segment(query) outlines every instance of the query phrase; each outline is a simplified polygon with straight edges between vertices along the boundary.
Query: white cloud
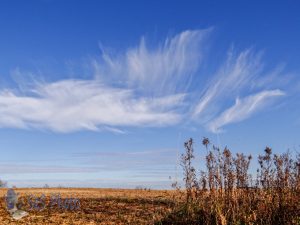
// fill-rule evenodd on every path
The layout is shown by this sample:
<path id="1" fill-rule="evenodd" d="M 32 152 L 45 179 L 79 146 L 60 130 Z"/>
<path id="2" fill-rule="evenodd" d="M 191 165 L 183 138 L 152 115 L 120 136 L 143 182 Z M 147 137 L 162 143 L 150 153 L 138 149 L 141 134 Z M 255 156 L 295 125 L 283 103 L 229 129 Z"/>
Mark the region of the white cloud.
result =
<path id="1" fill-rule="evenodd" d="M 107 129 L 118 131 L 112 127 L 125 126 L 155 126 L 168 125 L 176 123 L 180 120 L 180 115 L 173 111 L 174 107 L 180 105 L 184 98 L 184 94 L 178 94 L 154 98 L 146 97 L 136 97 L 132 90 L 109 87 L 95 80 L 86 81 L 78 80 L 66 80 L 48 84 L 41 84 L 31 91 L 31 96 L 21 96 L 17 95 L 11 91 L 2 91 L 0 94 L 0 126 L 5 127 L 30 128 L 44 128 L 60 132 L 67 132 L 85 129 L 90 130 Z"/>
<path id="2" fill-rule="evenodd" d="M 47 83 L 35 82 L 29 85 L 18 84 L 19 89 L 17 92 L 12 90 L 1 90 L 0 95 L 0 127 L 49 129 L 58 132 L 69 132 L 79 130 L 96 130 L 103 129 L 119 133 L 123 132 L 122 128 L 128 126 L 164 126 L 178 123 L 182 116 L 177 110 L 181 106 L 186 95 L 187 83 L 198 68 L 201 61 L 201 44 L 211 29 L 203 30 L 185 31 L 167 40 L 156 48 L 148 48 L 143 38 L 139 46 L 130 49 L 114 58 L 105 51 L 102 56 L 103 61 L 94 61 L 95 78 L 88 80 L 76 80 L 70 79 Z M 18 77 L 22 77 L 19 69 L 14 71 Z"/>
<path id="3" fill-rule="evenodd" d="M 193 110 L 193 118 L 199 118 L 203 122 L 212 119 L 221 107 L 225 99 L 235 98 L 239 92 L 244 91 L 248 88 L 248 90 L 255 81 L 255 79 L 260 73 L 262 71 L 261 54 L 255 54 L 250 48 L 237 55 L 236 55 L 229 51 L 228 57 L 226 61 L 221 67 L 211 81 L 205 86 L 200 99 Z"/>
<path id="4" fill-rule="evenodd" d="M 111 56 L 107 51 L 103 50 L 103 62 L 94 61 L 94 65 L 97 73 L 97 78 L 110 82 L 128 86 L 130 88 L 134 88 L 143 93 L 157 96 L 181 92 L 185 92 L 188 88 L 193 76 L 198 69 L 203 59 L 203 50 L 205 46 L 204 42 L 211 32 L 212 28 L 204 30 L 188 30 L 176 35 L 172 38 L 168 38 L 161 44 L 157 47 L 152 48 L 148 47 L 144 38 L 143 37 L 138 47 L 127 50 L 124 55 Z"/>
<path id="5" fill-rule="evenodd" d="M 102 47 L 103 51 L 101 60 L 93 60 L 91 79 L 67 79 L 51 82 L 33 80 L 33 73 L 22 73 L 19 69 L 13 70 L 13 75 L 19 83 L 15 89 L 0 89 L 0 127 L 9 127 L 27 129 L 46 129 L 58 132 L 69 132 L 81 130 L 106 130 L 118 133 L 124 133 L 124 128 L 135 126 L 167 126 L 177 124 L 183 120 L 192 117 L 192 122 L 199 121 L 204 125 L 211 124 L 227 103 L 240 95 L 248 95 L 258 90 L 278 88 L 273 81 L 282 71 L 281 67 L 270 73 L 263 72 L 262 54 L 249 49 L 237 54 L 229 52 L 227 59 L 208 82 L 200 83 L 201 77 L 199 68 L 204 58 L 204 50 L 207 45 L 206 40 L 213 28 L 203 30 L 188 30 L 167 39 L 156 47 L 149 47 L 143 37 L 138 46 L 127 49 L 124 53 L 113 54 Z M 25 77 L 30 77 L 33 82 L 27 83 Z M 213 62 L 213 65 L 218 67 L 219 62 Z M 223 125 L 217 125 L 216 130 Z M 208 74 L 204 78 L 210 78 Z"/>
<path id="6" fill-rule="evenodd" d="M 264 91 L 257 93 L 258 94 L 248 96 L 242 99 L 237 98 L 234 106 L 231 107 L 224 111 L 220 116 L 209 122 L 208 127 L 210 131 L 215 132 L 220 132 L 222 127 L 228 124 L 233 123 L 239 122 L 246 119 L 258 111 L 261 110 L 267 106 L 273 98 L 274 97 L 282 96 L 286 94 L 285 93 L 279 90 L 273 90 L 269 91 Z"/>

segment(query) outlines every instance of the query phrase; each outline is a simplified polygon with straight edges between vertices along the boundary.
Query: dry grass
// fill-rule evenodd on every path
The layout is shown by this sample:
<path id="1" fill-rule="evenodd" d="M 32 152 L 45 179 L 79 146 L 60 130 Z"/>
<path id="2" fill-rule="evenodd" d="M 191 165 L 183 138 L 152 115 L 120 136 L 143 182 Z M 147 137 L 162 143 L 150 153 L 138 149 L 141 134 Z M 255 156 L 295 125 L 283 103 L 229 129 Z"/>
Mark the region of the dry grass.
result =
<path id="1" fill-rule="evenodd" d="M 57 188 L 37 189 L 33 188 L 31 189 L 16 189 L 16 193 L 20 193 L 19 199 L 25 203 L 24 210 L 28 211 L 30 207 L 26 202 L 26 196 L 32 194 L 39 196 L 45 194 L 48 202 L 51 193 L 60 193 L 62 198 L 72 197 L 80 199 L 81 209 L 77 211 L 71 211 L 54 208 L 49 210 L 48 206 L 44 211 L 29 211 L 29 215 L 18 221 L 13 220 L 7 212 L 4 200 L 1 201 L 0 212 L 0 225 L 11 224 L 24 224 L 28 225 L 35 224 L 42 225 L 51 224 L 82 224 L 86 225 L 91 224 L 154 224 L 154 222 L 161 219 L 169 213 L 172 207 L 172 203 L 171 200 L 173 192 L 171 191 L 140 190 L 108 189 L 91 189 Z M 0 197 L 3 199 L 7 189 L 0 189 Z"/>
<path id="2" fill-rule="evenodd" d="M 244 224 L 255 225 L 300 225 L 300 153 L 292 155 L 288 152 L 280 155 L 273 154 L 271 148 L 266 147 L 263 155 L 259 155 L 258 160 L 258 167 L 256 178 L 248 170 L 252 159 L 251 155 L 247 156 L 239 153 L 233 155 L 227 147 L 223 150 L 213 145 L 210 145 L 210 141 L 205 137 L 202 142 L 205 147 L 206 157 L 204 161 L 195 161 L 207 166 L 205 170 L 197 172 L 194 166 L 194 158 L 193 139 L 188 140 L 184 145 L 186 152 L 182 154 L 181 163 L 184 175 L 185 192 L 178 190 L 184 197 L 184 201 L 177 200 L 178 204 L 174 207 L 173 212 L 162 220 L 160 224 L 176 224 L 227 225 L 240 225 Z"/>
<path id="3" fill-rule="evenodd" d="M 28 216 L 19 221 L 14 221 L 7 212 L 4 201 L 1 201 L 0 210 L 0 225 L 11 224 L 24 224 L 28 225 L 35 224 L 85 224 L 121 224 L 190 225 L 196 224 L 205 225 L 300 225 L 300 154 L 284 153 L 280 155 L 273 154 L 271 148 L 266 147 L 262 155 L 258 155 L 257 174 L 248 173 L 252 157 L 240 153 L 233 155 L 228 148 L 222 150 L 211 144 L 208 139 L 204 138 L 202 143 L 205 147 L 206 157 L 204 161 L 196 161 L 194 156 L 193 139 L 188 140 L 184 145 L 186 152 L 182 154 L 181 163 L 183 170 L 185 188 L 181 189 L 175 184 L 176 190 L 172 191 L 110 189 L 76 189 L 72 188 L 16 189 L 16 193 L 20 193 L 20 198 L 24 203 L 23 208 L 26 212 L 30 208 L 25 196 L 32 194 L 36 196 L 46 195 L 46 202 L 50 202 L 50 194 L 60 193 L 62 199 L 67 198 L 79 198 L 81 205 L 81 209 L 77 211 L 71 211 L 48 207 L 41 211 L 30 211 Z M 206 166 L 205 170 L 197 171 L 194 166 L 195 162 Z M 0 189 L 0 197 L 4 197 L 7 189 Z"/>

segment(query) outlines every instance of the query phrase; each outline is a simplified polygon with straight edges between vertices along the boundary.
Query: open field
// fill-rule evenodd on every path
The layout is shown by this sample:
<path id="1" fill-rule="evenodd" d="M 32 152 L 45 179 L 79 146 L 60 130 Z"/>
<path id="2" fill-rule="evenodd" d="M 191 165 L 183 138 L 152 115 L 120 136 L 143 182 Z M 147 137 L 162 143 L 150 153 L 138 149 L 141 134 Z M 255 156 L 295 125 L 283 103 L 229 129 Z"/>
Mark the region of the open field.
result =
<path id="1" fill-rule="evenodd" d="M 0 224 L 24 224 L 28 225 L 35 224 L 82 224 L 86 225 L 91 224 L 152 224 L 163 217 L 166 213 L 170 212 L 172 205 L 171 198 L 173 192 L 169 191 L 114 189 L 97 189 L 89 188 L 85 189 L 79 188 L 50 188 L 40 189 L 36 188 L 24 189 L 15 189 L 19 196 L 19 201 L 24 202 L 23 209 L 29 213 L 29 215 L 17 221 L 11 218 L 6 209 L 4 197 L 7 191 L 5 188 L 0 190 L 1 203 L 0 208 Z M 68 210 L 48 207 L 41 211 L 31 210 L 26 198 L 31 194 L 38 197 L 44 194 L 46 197 L 46 202 L 49 202 L 50 195 L 54 193 L 60 193 L 62 198 L 79 198 L 81 206 L 79 210 L 72 211 Z"/>
<path id="2" fill-rule="evenodd" d="M 185 152 L 181 156 L 181 165 L 183 169 L 183 187 L 177 183 L 171 184 L 175 190 L 164 191 L 160 190 L 73 188 L 37 188 L 15 189 L 19 196 L 17 198 L 12 190 L 6 200 L 7 188 L 0 189 L 0 196 L 2 200 L 0 206 L 0 225 L 11 224 L 85 224 L 144 224 L 167 225 L 272 225 L 300 225 L 300 154 L 292 155 L 288 152 L 280 154 L 273 154 L 271 148 L 266 147 L 262 155 L 258 155 L 257 175 L 249 173 L 249 166 L 253 156 L 240 153 L 233 154 L 226 146 L 223 150 L 211 144 L 208 139 L 204 138 L 202 143 L 206 149 L 206 156 L 204 161 L 200 161 L 206 168 L 197 172 L 194 166 L 194 157 L 193 139 L 189 139 L 185 144 Z M 24 211 L 30 213 L 16 222 L 12 217 L 20 215 Z M 8 212 L 7 208 L 11 209 L 11 216 Z M 16 211 L 17 207 L 22 211 Z"/>

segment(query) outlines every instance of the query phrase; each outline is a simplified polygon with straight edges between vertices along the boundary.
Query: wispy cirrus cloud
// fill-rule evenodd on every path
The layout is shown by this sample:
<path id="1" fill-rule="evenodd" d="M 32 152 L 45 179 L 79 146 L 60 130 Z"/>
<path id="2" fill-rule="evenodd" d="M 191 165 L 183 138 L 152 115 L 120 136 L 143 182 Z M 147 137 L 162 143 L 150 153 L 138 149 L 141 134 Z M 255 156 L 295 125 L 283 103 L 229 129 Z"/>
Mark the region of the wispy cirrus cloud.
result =
<path id="1" fill-rule="evenodd" d="M 138 46 L 128 49 L 124 52 L 117 54 L 112 54 L 102 47 L 103 52 L 101 60 L 93 60 L 91 64 L 93 72 L 90 79 L 67 79 L 50 82 L 34 82 L 29 85 L 20 85 L 15 89 L 0 89 L 0 127 L 9 127 L 27 129 L 45 129 L 57 132 L 71 132 L 81 130 L 107 130 L 112 132 L 123 133 L 125 127 L 134 127 L 149 126 L 153 127 L 174 125 L 180 123 L 183 119 L 192 118 L 192 122 L 197 121 L 205 127 L 209 127 L 211 132 L 217 132 L 222 126 L 248 118 L 252 113 L 245 113 L 246 117 L 238 113 L 233 114 L 230 119 L 221 119 L 226 113 L 223 108 L 228 107 L 228 103 L 239 96 L 246 96 L 265 89 L 275 89 L 274 77 L 281 76 L 281 69 L 271 73 L 264 71 L 262 58 L 262 54 L 250 49 L 237 53 L 230 51 L 225 62 L 214 62 L 217 72 L 205 84 L 198 82 L 203 75 L 200 71 L 201 63 L 205 57 L 204 50 L 207 43 L 207 38 L 212 32 L 212 28 L 204 30 L 188 30 L 167 39 L 156 46 L 150 48 L 143 37 Z M 253 113 L 264 107 L 266 101 L 260 101 L 260 104 L 253 104 Z M 267 98 L 273 98 L 277 95 L 271 95 Z M 194 82 L 199 85 L 190 85 Z M 238 104 L 233 112 L 237 111 Z M 217 122 L 216 126 L 210 125 Z M 21 72 L 17 70 L 19 77 Z"/>
<path id="2" fill-rule="evenodd" d="M 48 84 L 41 84 L 30 91 L 32 96 L 24 96 L 15 94 L 11 91 L 2 91 L 0 94 L 0 126 L 5 127 L 51 129 L 49 130 L 60 132 L 69 132 L 83 129 L 90 130 L 107 129 L 118 132 L 114 127 L 125 126 L 158 126 L 174 124 L 180 120 L 180 115 L 172 111 L 174 106 L 178 106 L 184 98 L 184 94 L 180 94 L 155 98 L 143 97 L 135 97 L 133 91 L 129 89 L 114 88 L 106 86 L 95 80 L 86 81 L 78 80 L 66 80 Z"/>
<path id="3" fill-rule="evenodd" d="M 46 165 L 40 166 L 36 165 L 20 164 L 1 164 L 0 167 L 2 174 L 15 174 L 42 173 L 40 174 L 47 173 L 87 173 L 96 172 L 100 170 L 100 168 L 95 166 L 94 167 L 80 166 L 82 167 L 68 166 L 60 166 L 54 165 L 44 166 Z"/>
<path id="4" fill-rule="evenodd" d="M 29 128 L 47 129 L 57 132 L 70 132 L 80 130 L 108 130 L 114 132 L 124 132 L 118 127 L 137 126 L 165 126 L 178 123 L 182 116 L 177 110 L 181 106 L 186 95 L 183 89 L 186 89 L 186 83 L 181 82 L 188 80 L 197 69 L 201 61 L 201 43 L 211 30 L 204 30 L 186 31 L 167 39 L 156 48 L 148 48 L 143 38 L 139 46 L 129 49 L 124 53 L 113 58 L 107 52 L 103 53 L 101 61 L 94 62 L 95 78 L 88 80 L 82 80 L 68 79 L 50 83 L 44 82 L 37 82 L 33 85 L 23 85 L 18 91 L 12 90 L 1 90 L 0 95 L 0 127 Z"/>
<path id="5" fill-rule="evenodd" d="M 227 109 L 219 116 L 208 123 L 208 128 L 213 132 L 220 132 L 222 127 L 227 124 L 239 122 L 248 118 L 255 113 L 261 110 L 268 105 L 273 98 L 276 97 L 285 95 L 286 94 L 282 91 L 278 90 L 273 90 L 269 91 L 263 91 L 253 95 L 248 96 L 242 99 L 237 98 L 235 104 L 231 107 Z"/>
<path id="6" fill-rule="evenodd" d="M 2 174 L 20 174 L 37 173 L 41 174 L 48 173 L 46 174 L 69 173 L 88 173 L 107 172 L 130 171 L 136 171 L 136 169 L 141 172 L 163 173 L 168 176 L 166 172 L 170 170 L 170 168 L 166 169 L 169 165 L 173 166 L 176 161 L 176 149 L 152 149 L 154 150 L 134 151 L 112 151 L 82 152 L 72 154 L 68 159 L 54 160 L 56 162 L 45 166 L 45 162 L 49 162 L 49 160 L 26 161 L 26 163 L 15 160 L 1 162 L 0 169 Z M 59 165 L 57 161 L 62 161 L 65 165 Z M 65 163 L 69 160 L 72 161 L 72 165 Z M 116 159 L 119 159 L 118 164 L 115 164 Z M 154 165 L 156 169 L 152 169 Z"/>
<path id="7" fill-rule="evenodd" d="M 175 176 L 174 166 L 176 163 L 176 149 L 147 149 L 149 150 L 137 151 L 97 151 L 91 152 L 87 151 L 74 153 L 67 158 L 73 163 L 68 163 L 64 158 L 63 165 L 57 161 L 48 163 L 31 161 L 26 163 L 14 160 L 2 163 L 0 167 L 2 178 L 9 182 L 10 185 L 24 186 L 31 185 L 43 186 L 46 183 L 53 187 L 58 180 L 58 184 L 71 186 L 76 183 L 76 186 L 87 185 L 87 180 L 92 179 L 95 184 L 89 186 L 99 186 L 103 187 L 106 185 L 113 186 L 118 185 L 120 188 L 124 183 L 132 187 L 139 185 L 145 185 L 153 187 L 159 186 L 163 183 L 167 189 L 171 186 L 169 176 Z M 72 177 L 74 184 L 70 184 Z M 66 181 L 66 173 L 68 178 Z M 46 176 L 48 179 L 44 180 Z"/>
<path id="8" fill-rule="evenodd" d="M 262 52 L 257 53 L 252 49 L 248 49 L 238 54 L 230 51 L 226 60 L 220 67 L 209 83 L 205 85 L 204 90 L 200 95 L 200 99 L 192 109 L 192 116 L 202 124 L 210 131 L 215 133 L 220 131 L 223 126 L 232 123 L 240 122 L 250 117 L 256 112 L 260 111 L 264 108 L 271 105 L 273 99 L 280 95 L 284 95 L 284 92 L 278 89 L 269 91 L 264 89 L 270 89 L 268 87 L 281 86 L 288 82 L 282 82 L 283 67 L 279 66 L 271 72 L 264 70 L 264 64 L 262 60 Z M 226 110 L 227 104 L 236 98 L 236 104 L 232 107 Z M 242 95 L 249 95 L 241 100 L 238 97 Z M 262 91 L 257 94 L 253 94 L 259 90 Z"/>
<path id="9" fill-rule="evenodd" d="M 102 47 L 103 52 L 102 61 L 94 61 L 93 65 L 96 71 L 97 78 L 111 84 L 115 84 L 138 90 L 141 93 L 156 96 L 166 95 L 188 91 L 189 85 L 202 62 L 207 39 L 212 31 L 212 28 L 201 30 L 187 30 L 172 37 L 168 38 L 157 46 L 153 47 L 148 47 L 143 37 L 138 47 L 130 48 L 123 54 L 116 55 L 110 54 Z"/>
<path id="10" fill-rule="evenodd" d="M 240 92 L 250 88 L 253 83 L 262 70 L 261 53 L 256 53 L 249 49 L 244 51 L 239 54 L 234 54 L 231 50 L 229 53 L 225 63 L 219 68 L 217 72 L 213 77 L 208 84 L 204 86 L 204 90 L 199 100 L 194 109 L 193 114 L 193 118 L 206 118 L 208 120 L 215 116 L 215 115 L 222 106 L 222 102 L 225 99 L 235 98 Z"/>
<path id="11" fill-rule="evenodd" d="M 156 150 L 134 151 L 112 151 L 86 152 L 78 153 L 73 155 L 74 159 L 80 160 L 86 165 L 102 165 L 103 169 L 107 169 L 107 171 L 120 170 L 134 170 L 138 168 L 139 171 L 144 170 L 153 170 L 153 165 L 157 170 L 161 170 L 163 173 L 169 165 L 173 166 L 176 162 L 176 149 L 154 149 Z M 118 165 L 115 165 L 114 162 L 119 157 Z"/>

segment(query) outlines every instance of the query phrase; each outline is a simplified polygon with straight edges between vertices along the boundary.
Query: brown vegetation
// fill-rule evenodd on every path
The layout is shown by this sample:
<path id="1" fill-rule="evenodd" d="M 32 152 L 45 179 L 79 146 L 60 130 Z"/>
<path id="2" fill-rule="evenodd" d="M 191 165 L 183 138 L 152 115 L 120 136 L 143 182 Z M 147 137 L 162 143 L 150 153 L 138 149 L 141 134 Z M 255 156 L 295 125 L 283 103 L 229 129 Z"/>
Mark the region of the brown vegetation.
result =
<path id="1" fill-rule="evenodd" d="M 96 189 L 88 188 L 84 189 L 74 188 L 53 188 L 41 189 L 30 188 L 26 189 L 15 189 L 17 193 L 20 193 L 19 201 L 24 203 L 21 208 L 29 212 L 29 215 L 17 221 L 12 219 L 6 210 L 6 207 L 4 199 L 7 189 L 0 189 L 1 204 L 0 207 L 0 224 L 4 225 L 8 224 L 13 225 L 17 224 L 36 225 L 58 224 L 63 225 L 67 224 L 69 225 L 112 224 L 153 224 L 165 217 L 167 213 L 170 213 L 173 204 L 171 200 L 172 191 L 139 190 L 121 189 Z M 62 198 L 74 197 L 80 199 L 81 209 L 73 211 L 62 209 L 46 207 L 44 210 L 38 211 L 30 210 L 26 197 L 32 194 L 36 196 L 46 195 L 47 202 L 49 202 L 51 193 L 60 193 Z"/>
<path id="2" fill-rule="evenodd" d="M 293 159 L 289 152 L 278 155 L 272 155 L 272 148 L 266 147 L 263 155 L 259 155 L 258 160 L 259 167 L 255 179 L 249 171 L 249 166 L 252 159 L 251 155 L 247 156 L 239 153 L 234 156 L 227 147 L 222 151 L 217 147 L 211 144 L 208 139 L 204 138 L 202 143 L 205 147 L 207 152 L 205 160 L 206 170 L 197 174 L 193 164 L 194 154 L 193 143 L 193 139 L 188 140 L 184 145 L 186 151 L 181 160 L 184 173 L 185 191 L 177 191 L 184 195 L 185 201 L 178 199 L 178 203 L 172 212 L 167 217 L 160 221 L 160 224 L 218 224 L 222 225 L 237 224 L 255 224 L 259 225 L 274 224 L 282 225 L 291 224 L 300 225 L 300 156 L 299 154 Z"/>
<path id="3" fill-rule="evenodd" d="M 300 225 L 300 154 L 293 155 L 289 152 L 278 155 L 272 153 L 272 148 L 266 147 L 262 155 L 258 156 L 257 171 L 250 171 L 250 163 L 253 159 L 251 155 L 246 155 L 242 153 L 233 154 L 227 147 L 222 150 L 210 143 L 209 139 L 204 138 L 202 142 L 204 146 L 206 155 L 202 165 L 207 169 L 198 172 L 195 168 L 194 142 L 192 138 L 184 143 L 185 151 L 181 158 L 181 165 L 183 169 L 185 186 L 182 190 L 175 183 L 176 191 L 158 191 L 140 188 L 135 190 L 115 189 L 90 189 L 68 188 L 16 189 L 16 193 L 21 193 L 19 198 L 23 204 L 19 205 L 23 210 L 28 211 L 29 215 L 17 221 L 12 219 L 6 209 L 5 200 L 1 201 L 0 210 L 0 224 L 24 224 L 28 225 L 35 224 L 120 224 L 178 224 L 229 225 L 233 224 L 240 225 L 244 224 L 255 225 Z M 43 211 L 31 211 L 26 197 L 31 194 L 38 196 L 45 195 L 47 204 L 50 200 L 50 196 L 54 193 L 60 193 L 62 198 L 79 198 L 81 209 L 73 211 L 63 209 L 46 207 Z M 7 189 L 3 188 L 0 192 L 0 197 L 4 197 Z"/>

